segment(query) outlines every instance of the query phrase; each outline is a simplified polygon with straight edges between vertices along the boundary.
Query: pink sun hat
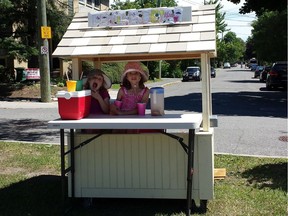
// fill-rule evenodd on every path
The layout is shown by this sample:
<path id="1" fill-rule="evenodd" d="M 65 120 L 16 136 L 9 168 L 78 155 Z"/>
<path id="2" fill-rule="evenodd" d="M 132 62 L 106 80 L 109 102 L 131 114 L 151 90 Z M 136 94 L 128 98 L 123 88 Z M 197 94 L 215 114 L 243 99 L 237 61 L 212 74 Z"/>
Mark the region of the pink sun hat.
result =
<path id="1" fill-rule="evenodd" d="M 140 62 L 128 62 L 125 66 L 124 71 L 121 77 L 121 82 L 123 82 L 123 80 L 128 72 L 133 72 L 135 71 L 140 73 L 142 77 L 144 83 L 145 82 L 148 80 L 149 74 L 146 70 L 145 72 L 141 66 Z"/>

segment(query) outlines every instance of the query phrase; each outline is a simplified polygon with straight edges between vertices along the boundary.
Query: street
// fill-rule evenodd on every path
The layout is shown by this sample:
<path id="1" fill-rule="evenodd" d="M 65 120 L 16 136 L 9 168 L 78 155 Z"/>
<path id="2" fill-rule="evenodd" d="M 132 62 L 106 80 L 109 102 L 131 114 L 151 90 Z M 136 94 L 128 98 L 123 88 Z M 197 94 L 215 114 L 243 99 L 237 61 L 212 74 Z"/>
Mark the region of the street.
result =
<path id="1" fill-rule="evenodd" d="M 212 105 L 213 115 L 217 115 L 218 119 L 218 126 L 215 130 L 215 144 L 214 149 L 215 153 L 280 157 L 287 157 L 287 91 L 280 90 L 274 91 L 266 91 L 265 83 L 260 83 L 258 79 L 253 79 L 253 72 L 248 69 L 237 67 L 229 69 L 217 69 L 217 76 L 211 80 L 212 92 Z M 9 140 L 42 143 L 59 144 L 59 131 L 47 129 L 47 121 L 59 118 L 56 102 L 48 104 L 44 104 L 37 102 L 19 102 L 16 107 L 6 106 L 8 102 L 0 102 L 0 121 L 1 125 L 0 140 L 5 141 Z M 180 79 L 169 79 L 174 82 L 165 86 L 165 113 L 178 113 L 201 112 L 201 82 L 181 82 Z M 111 96 L 115 98 L 115 90 Z M 38 103 L 35 106 L 30 103 Z"/>

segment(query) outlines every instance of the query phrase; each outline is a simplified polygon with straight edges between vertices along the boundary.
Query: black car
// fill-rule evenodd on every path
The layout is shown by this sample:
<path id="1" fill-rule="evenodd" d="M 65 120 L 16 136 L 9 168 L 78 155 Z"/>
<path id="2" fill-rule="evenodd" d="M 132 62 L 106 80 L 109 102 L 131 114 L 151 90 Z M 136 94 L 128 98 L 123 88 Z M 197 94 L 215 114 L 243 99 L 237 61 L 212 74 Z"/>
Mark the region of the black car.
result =
<path id="1" fill-rule="evenodd" d="M 185 71 L 183 73 L 183 81 L 193 80 L 198 81 L 202 80 L 201 79 L 201 74 L 200 67 L 196 66 L 189 66 L 191 67 L 187 67 Z"/>
<path id="2" fill-rule="evenodd" d="M 264 70 L 260 72 L 259 81 L 262 82 L 266 82 L 268 72 L 270 71 L 271 67 L 272 66 L 265 66 Z"/>
<path id="3" fill-rule="evenodd" d="M 287 61 L 283 61 L 279 62 L 275 62 L 272 67 L 270 71 L 268 72 L 266 82 L 266 86 L 267 90 L 272 90 L 270 89 L 275 88 L 282 87 L 287 88 Z"/>

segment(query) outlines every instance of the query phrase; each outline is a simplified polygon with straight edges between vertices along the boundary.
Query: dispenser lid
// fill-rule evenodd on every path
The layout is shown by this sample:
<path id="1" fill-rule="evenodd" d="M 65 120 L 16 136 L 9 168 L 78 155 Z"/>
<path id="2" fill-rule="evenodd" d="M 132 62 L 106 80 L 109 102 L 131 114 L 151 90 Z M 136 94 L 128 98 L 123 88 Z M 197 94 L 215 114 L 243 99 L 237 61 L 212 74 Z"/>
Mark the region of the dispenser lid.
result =
<path id="1" fill-rule="evenodd" d="M 164 88 L 162 87 L 153 87 L 151 88 L 150 89 L 150 93 L 155 93 L 153 92 L 160 94 L 164 94 Z"/>

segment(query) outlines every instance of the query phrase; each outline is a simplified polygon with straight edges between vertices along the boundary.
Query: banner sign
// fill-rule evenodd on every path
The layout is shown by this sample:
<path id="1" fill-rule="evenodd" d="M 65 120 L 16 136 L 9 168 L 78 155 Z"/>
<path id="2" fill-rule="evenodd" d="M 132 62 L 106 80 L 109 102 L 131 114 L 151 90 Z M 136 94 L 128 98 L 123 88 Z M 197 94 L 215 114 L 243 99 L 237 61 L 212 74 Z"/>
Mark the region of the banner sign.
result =
<path id="1" fill-rule="evenodd" d="M 130 25 L 156 24 L 166 23 L 171 24 L 182 22 L 183 14 L 183 7 L 171 7 L 167 8 L 156 8 L 136 9 L 124 10 L 106 11 L 102 11 L 88 14 L 88 27 L 98 27 L 103 26 L 107 27 L 111 26 Z M 191 20 L 191 6 L 190 8 L 190 22 Z"/>

